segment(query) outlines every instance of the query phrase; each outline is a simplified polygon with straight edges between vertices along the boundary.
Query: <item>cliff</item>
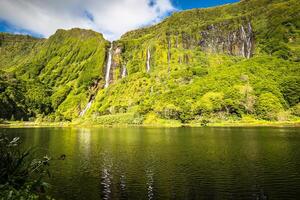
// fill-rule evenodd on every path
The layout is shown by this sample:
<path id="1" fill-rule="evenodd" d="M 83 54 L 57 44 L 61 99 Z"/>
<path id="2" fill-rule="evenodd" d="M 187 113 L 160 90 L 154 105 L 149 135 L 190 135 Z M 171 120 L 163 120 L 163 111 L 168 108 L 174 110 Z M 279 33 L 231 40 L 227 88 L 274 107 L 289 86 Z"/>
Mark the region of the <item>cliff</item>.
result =
<path id="1" fill-rule="evenodd" d="M 3 33 L 0 39 L 1 62 L 0 67 L 3 71 L 1 78 L 2 88 L 0 105 L 4 108 L 13 103 L 19 106 L 13 106 L 1 113 L 1 118 L 10 118 L 12 114 L 27 118 L 34 117 L 50 120 L 72 120 L 78 118 L 90 119 L 106 124 L 108 115 L 118 123 L 119 116 L 130 116 L 127 123 L 163 123 L 171 119 L 181 123 L 201 123 L 206 120 L 217 120 L 240 119 L 245 115 L 269 120 L 290 119 L 296 115 L 300 97 L 299 69 L 300 51 L 300 7 L 296 0 L 249 0 L 217 7 L 204 9 L 196 9 L 175 13 L 158 24 L 126 33 L 119 40 L 109 44 L 102 35 L 93 31 L 79 29 L 59 30 L 48 39 L 37 39 L 26 36 L 15 36 Z M 14 88 L 15 95 L 11 95 L 10 88 Z M 272 103 L 264 101 L 268 97 Z M 34 88 L 33 83 L 39 86 Z"/>

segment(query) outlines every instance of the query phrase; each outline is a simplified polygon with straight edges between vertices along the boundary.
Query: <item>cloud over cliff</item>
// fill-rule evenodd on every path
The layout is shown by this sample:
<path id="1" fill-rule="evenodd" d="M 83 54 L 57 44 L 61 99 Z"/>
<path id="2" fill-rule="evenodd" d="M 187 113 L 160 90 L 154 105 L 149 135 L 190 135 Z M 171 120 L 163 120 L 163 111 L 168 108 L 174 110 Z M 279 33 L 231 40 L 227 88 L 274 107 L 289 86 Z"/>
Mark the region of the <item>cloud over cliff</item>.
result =
<path id="1" fill-rule="evenodd" d="M 104 33 L 106 38 L 112 40 L 116 39 L 125 32 L 142 26 L 158 22 L 163 17 L 175 10 L 170 0 L 0 0 L 0 20 L 7 22 L 17 29 L 27 30 L 47 37 L 56 31 L 56 29 L 62 28 L 67 29 L 75 27 L 90 29 Z"/>

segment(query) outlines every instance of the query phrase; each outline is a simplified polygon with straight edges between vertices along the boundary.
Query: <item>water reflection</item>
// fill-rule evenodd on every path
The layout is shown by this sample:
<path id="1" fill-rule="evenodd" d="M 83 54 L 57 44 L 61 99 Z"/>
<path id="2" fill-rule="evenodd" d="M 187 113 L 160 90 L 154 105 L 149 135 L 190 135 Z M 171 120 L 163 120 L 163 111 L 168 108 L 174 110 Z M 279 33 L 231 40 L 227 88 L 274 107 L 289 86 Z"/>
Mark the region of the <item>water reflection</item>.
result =
<path id="1" fill-rule="evenodd" d="M 153 192 L 154 186 L 154 174 L 151 169 L 146 169 L 146 175 L 147 183 L 146 181 L 147 188 L 147 192 L 148 200 L 152 200 L 154 196 L 154 190 Z"/>
<path id="2" fill-rule="evenodd" d="M 112 176 L 110 173 L 111 172 L 107 169 L 103 169 L 102 174 L 101 180 L 102 178 L 101 185 L 103 186 L 102 191 L 103 196 L 101 197 L 104 199 L 110 199 L 111 193 Z"/>
<path id="3" fill-rule="evenodd" d="M 300 188 L 300 140 L 299 129 L 253 128 L 194 128 L 160 129 L 129 128 L 71 129 L 46 128 L 42 129 L 0 129 L 12 137 L 19 136 L 24 140 L 23 146 L 28 147 L 33 145 L 45 148 L 53 155 L 67 154 L 67 158 L 64 162 L 52 165 L 52 194 L 57 199 L 173 199 L 263 199 L 267 197 L 271 199 L 298 199 Z"/>
<path id="4" fill-rule="evenodd" d="M 112 187 L 113 176 L 111 173 L 113 165 L 113 163 L 110 155 L 106 152 L 103 155 L 103 160 L 101 176 L 101 191 L 102 199 L 107 200 L 107 199 L 111 199 Z"/>
<path id="5" fill-rule="evenodd" d="M 120 186 L 121 198 L 123 199 L 127 199 L 126 183 L 126 178 L 124 174 L 121 174 L 120 179 Z"/>
<path id="6" fill-rule="evenodd" d="M 84 155 L 86 158 L 89 157 L 91 144 L 90 145 L 91 141 L 91 131 L 90 129 L 82 128 L 80 129 L 78 129 L 78 134 L 79 148 L 82 149 L 82 153 L 84 153 Z"/>

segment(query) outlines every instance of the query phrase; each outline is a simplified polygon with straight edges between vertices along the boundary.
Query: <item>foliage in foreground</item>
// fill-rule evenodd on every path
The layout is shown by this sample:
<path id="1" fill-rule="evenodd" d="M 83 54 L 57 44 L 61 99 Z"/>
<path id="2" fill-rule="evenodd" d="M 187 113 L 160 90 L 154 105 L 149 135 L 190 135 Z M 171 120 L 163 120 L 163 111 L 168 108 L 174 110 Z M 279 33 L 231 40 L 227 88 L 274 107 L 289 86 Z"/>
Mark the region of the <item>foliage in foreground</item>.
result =
<path id="1" fill-rule="evenodd" d="M 46 189 L 48 185 L 44 180 L 45 176 L 50 176 L 49 167 L 49 163 L 51 159 L 47 156 L 40 158 L 35 158 L 34 156 L 35 154 L 34 149 L 30 149 L 23 151 L 20 147 L 20 142 L 18 137 L 14 138 L 11 140 L 7 137 L 3 135 L 0 135 L 0 199 L 38 199 L 41 197 L 46 198 L 50 198 L 45 195 Z"/>

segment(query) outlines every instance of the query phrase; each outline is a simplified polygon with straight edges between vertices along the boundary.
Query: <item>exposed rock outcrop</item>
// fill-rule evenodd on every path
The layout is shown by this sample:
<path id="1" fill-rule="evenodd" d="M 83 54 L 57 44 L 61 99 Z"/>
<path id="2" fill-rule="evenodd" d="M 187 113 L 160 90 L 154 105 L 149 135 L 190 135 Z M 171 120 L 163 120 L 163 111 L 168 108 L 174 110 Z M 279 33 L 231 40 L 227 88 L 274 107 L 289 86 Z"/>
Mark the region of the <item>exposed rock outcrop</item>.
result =
<path id="1" fill-rule="evenodd" d="M 241 56 L 246 58 L 250 58 L 253 54 L 254 42 L 254 35 L 252 27 L 250 21 L 246 24 L 241 24 L 239 28 L 235 29 L 224 30 L 222 26 L 226 26 L 226 24 L 211 25 L 205 30 L 200 33 L 202 38 L 199 43 L 203 50 L 216 53 L 226 53 L 230 55 Z"/>
<path id="2" fill-rule="evenodd" d="M 122 58 L 123 49 L 122 46 L 116 46 L 114 50 L 113 51 L 112 68 L 112 81 L 114 81 L 120 78 L 122 78 L 126 76 L 127 72 L 126 66 Z"/>

